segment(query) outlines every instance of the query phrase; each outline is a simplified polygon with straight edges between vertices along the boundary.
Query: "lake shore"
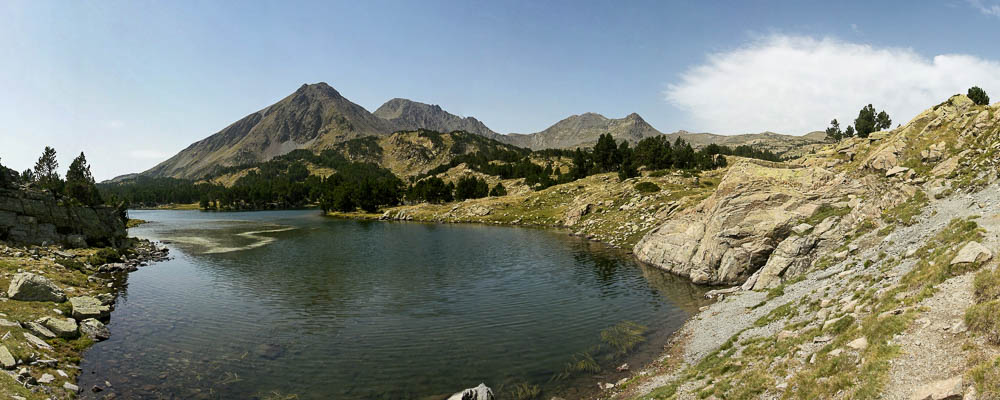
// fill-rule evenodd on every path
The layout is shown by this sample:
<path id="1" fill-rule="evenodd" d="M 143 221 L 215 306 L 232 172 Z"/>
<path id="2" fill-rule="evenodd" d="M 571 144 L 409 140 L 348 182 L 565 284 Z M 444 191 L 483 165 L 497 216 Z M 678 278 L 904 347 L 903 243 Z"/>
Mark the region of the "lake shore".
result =
<path id="1" fill-rule="evenodd" d="M 83 354 L 93 343 L 109 338 L 110 332 L 105 326 L 129 272 L 166 258 L 166 249 L 144 240 L 130 239 L 130 245 L 121 260 L 107 250 L 98 248 L 64 249 L 52 246 L 16 246 L 0 243 L 0 286 L 8 288 L 0 303 L 0 331 L 4 331 L 0 353 L 0 360 L 7 378 L 0 378 L 0 392 L 13 398 L 36 399 L 72 396 L 83 390 L 102 390 L 102 388 L 79 388 L 76 383 L 80 372 L 79 365 Z"/>

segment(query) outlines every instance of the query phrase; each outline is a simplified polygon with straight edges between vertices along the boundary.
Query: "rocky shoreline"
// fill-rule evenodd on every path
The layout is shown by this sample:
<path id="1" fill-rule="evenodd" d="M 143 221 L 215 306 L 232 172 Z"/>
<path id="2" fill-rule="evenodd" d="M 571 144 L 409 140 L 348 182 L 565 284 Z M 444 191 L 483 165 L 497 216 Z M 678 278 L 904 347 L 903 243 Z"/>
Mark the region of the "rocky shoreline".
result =
<path id="1" fill-rule="evenodd" d="M 0 392 L 14 399 L 71 398 L 83 390 L 103 391 L 110 385 L 81 388 L 76 384 L 81 356 L 91 344 L 110 338 L 111 333 L 106 324 L 128 273 L 169 258 L 167 248 L 147 240 L 130 238 L 125 246 L 117 249 L 107 248 L 66 249 L 54 246 L 17 246 L 0 243 L 0 284 L 6 284 L 7 290 L 0 295 L 0 366 L 10 379 L 0 378 Z"/>

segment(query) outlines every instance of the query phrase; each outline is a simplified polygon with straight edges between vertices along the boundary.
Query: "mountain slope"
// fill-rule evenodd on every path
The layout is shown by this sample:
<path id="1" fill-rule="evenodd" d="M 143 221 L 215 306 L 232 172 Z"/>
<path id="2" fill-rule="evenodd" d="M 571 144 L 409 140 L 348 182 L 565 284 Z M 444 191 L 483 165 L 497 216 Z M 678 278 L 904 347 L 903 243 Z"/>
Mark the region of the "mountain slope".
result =
<path id="1" fill-rule="evenodd" d="M 365 136 L 386 134 L 394 129 L 390 123 L 373 115 L 362 107 L 348 100 L 327 84 L 321 83 L 302 86 L 296 91 L 275 104 L 247 116 L 232 124 L 215 134 L 193 144 L 176 155 L 143 173 L 151 176 L 185 178 L 197 178 L 203 176 L 215 168 L 264 161 L 295 149 L 321 149 L 336 143 Z"/>
<path id="2" fill-rule="evenodd" d="M 424 129 L 441 132 L 464 131 L 495 139 L 500 135 L 489 128 L 482 122 L 472 117 L 460 117 L 443 110 L 440 106 L 427 104 L 400 98 L 395 98 L 383 104 L 373 114 L 377 117 L 385 120 L 394 126 L 396 130 L 403 130 L 412 131 L 420 129 Z"/>
<path id="3" fill-rule="evenodd" d="M 602 133 L 609 133 L 617 140 L 634 144 L 643 139 L 662 134 L 636 113 L 615 120 L 593 112 L 570 116 L 542 131 L 530 134 L 499 134 L 475 118 L 454 115 L 437 106 L 399 98 L 388 101 L 373 113 L 343 97 L 333 88 L 323 82 L 303 85 L 293 93 L 273 105 L 246 116 L 207 138 L 196 142 L 167 160 L 144 172 L 143 176 L 195 179 L 203 178 L 220 168 L 262 162 L 297 149 L 307 149 L 317 152 L 350 140 L 369 136 L 384 137 L 398 131 L 430 130 L 440 132 L 465 131 L 515 146 L 533 149 L 592 147 Z M 803 154 L 822 141 L 822 135 L 794 136 L 766 133 L 729 136 L 680 131 L 667 135 L 682 138 L 696 147 L 701 147 L 712 143 L 731 146 L 746 144 L 793 156 Z"/>
<path id="4" fill-rule="evenodd" d="M 626 140 L 633 144 L 644 138 L 662 134 L 635 113 L 620 119 L 611 119 L 597 113 L 585 113 L 571 116 L 542 131 L 531 134 L 511 134 L 505 135 L 498 140 L 518 146 L 532 149 L 589 147 L 596 143 L 600 135 L 610 133 L 618 141 Z"/>

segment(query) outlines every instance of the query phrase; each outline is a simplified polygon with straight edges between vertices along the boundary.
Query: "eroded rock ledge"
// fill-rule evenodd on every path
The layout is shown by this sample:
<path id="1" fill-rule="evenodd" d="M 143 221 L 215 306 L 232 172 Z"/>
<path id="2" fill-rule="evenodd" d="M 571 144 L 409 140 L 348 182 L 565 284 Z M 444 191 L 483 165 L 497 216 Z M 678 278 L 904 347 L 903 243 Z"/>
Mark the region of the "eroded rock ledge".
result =
<path id="1" fill-rule="evenodd" d="M 117 246 L 126 236 L 125 218 L 113 207 L 89 207 L 69 204 L 43 191 L 31 190 L 0 189 L 0 241 L 16 244 L 34 245 L 61 244 L 71 247 L 104 246 Z"/>

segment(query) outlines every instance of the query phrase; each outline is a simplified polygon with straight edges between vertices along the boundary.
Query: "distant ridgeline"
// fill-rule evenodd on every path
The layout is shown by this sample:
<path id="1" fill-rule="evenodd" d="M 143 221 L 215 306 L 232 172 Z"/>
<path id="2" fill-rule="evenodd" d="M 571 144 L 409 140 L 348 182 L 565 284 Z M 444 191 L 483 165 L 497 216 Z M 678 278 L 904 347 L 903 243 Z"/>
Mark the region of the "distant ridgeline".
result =
<path id="1" fill-rule="evenodd" d="M 474 172 L 503 180 L 524 178 L 524 184 L 535 190 L 580 179 L 593 174 L 615 172 L 623 179 L 638 176 L 640 167 L 649 170 L 671 169 L 696 171 L 720 168 L 726 165 L 724 154 L 775 161 L 781 160 L 774 153 L 745 146 L 733 148 L 712 144 L 696 150 L 680 138 L 672 143 L 663 135 L 642 140 L 633 148 L 626 142 L 616 143 L 610 134 L 602 135 L 593 148 L 571 150 L 551 149 L 533 151 L 461 131 L 445 134 L 427 130 L 409 132 L 399 132 L 387 138 L 367 137 L 350 140 L 316 154 L 302 148 L 264 162 L 217 168 L 199 180 L 190 180 L 141 176 L 99 184 L 98 189 L 105 198 L 122 199 L 133 206 L 150 207 L 167 204 L 199 204 L 201 209 L 224 210 L 252 210 L 297 208 L 318 204 L 323 210 L 376 212 L 381 208 L 402 203 L 441 202 L 507 194 L 502 182 L 490 187 L 484 179 L 466 173 L 458 177 L 449 177 L 448 172 L 462 165 Z M 413 146 L 414 141 L 422 142 L 422 146 Z"/>

